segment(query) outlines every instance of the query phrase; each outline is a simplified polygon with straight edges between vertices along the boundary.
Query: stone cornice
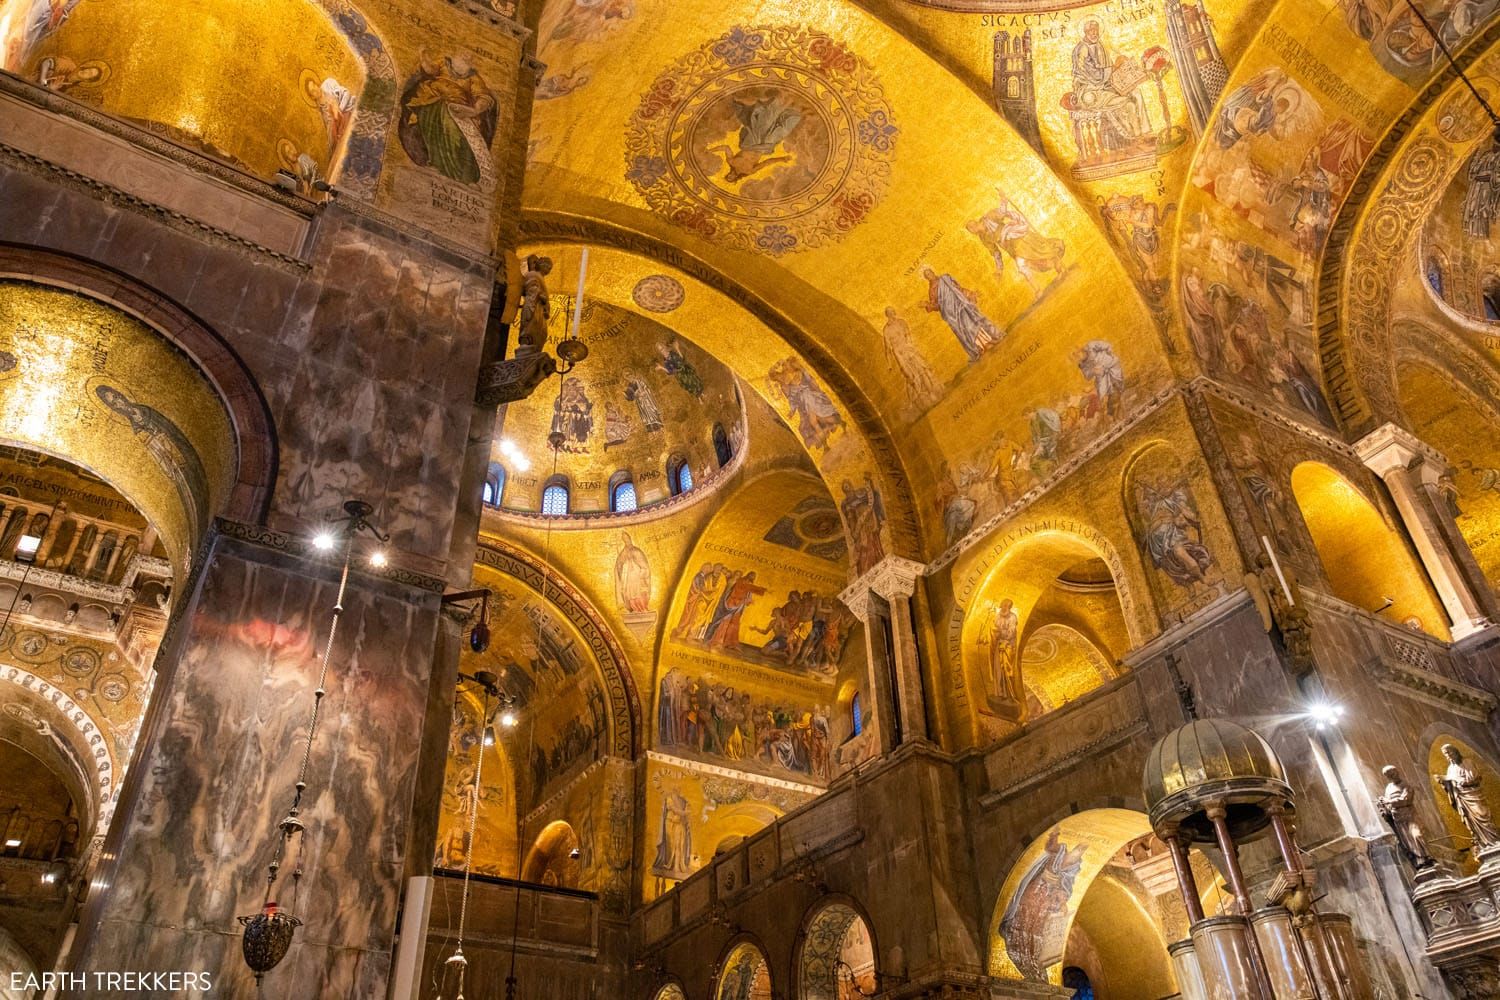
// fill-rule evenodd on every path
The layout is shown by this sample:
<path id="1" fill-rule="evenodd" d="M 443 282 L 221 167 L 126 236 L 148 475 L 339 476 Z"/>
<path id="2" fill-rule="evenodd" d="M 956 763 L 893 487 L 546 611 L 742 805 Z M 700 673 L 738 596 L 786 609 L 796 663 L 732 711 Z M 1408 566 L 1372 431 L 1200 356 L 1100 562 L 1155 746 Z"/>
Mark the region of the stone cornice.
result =
<path id="1" fill-rule="evenodd" d="M 1384 476 L 1393 470 L 1409 468 L 1419 458 L 1439 468 L 1446 467 L 1446 459 L 1438 452 L 1404 429 L 1393 423 L 1387 422 L 1356 441 L 1353 447 L 1361 461 L 1379 475 Z"/>
<path id="2" fill-rule="evenodd" d="M 1383 655 L 1367 665 L 1367 669 L 1383 689 L 1482 723 L 1486 722 L 1500 700 L 1490 693 L 1391 655 Z"/>
<path id="3" fill-rule="evenodd" d="M 110 204 L 129 209 L 155 218 L 176 230 L 250 256 L 260 263 L 270 263 L 283 269 L 301 272 L 310 269 L 307 263 L 159 205 L 77 172 L 59 166 L 45 159 L 0 142 L 0 162 L 52 179 L 59 183 L 79 189 Z M 7 78 L 0 72 L 0 81 Z"/>
<path id="4" fill-rule="evenodd" d="M 319 552 L 307 538 L 275 530 L 262 525 L 217 518 L 213 528 L 218 535 L 310 561 L 331 565 L 335 565 L 340 557 Z M 443 578 L 415 572 L 393 563 L 379 570 L 360 563 L 351 564 L 351 572 L 362 577 L 382 580 L 427 593 L 442 594 L 446 589 L 446 582 Z"/>

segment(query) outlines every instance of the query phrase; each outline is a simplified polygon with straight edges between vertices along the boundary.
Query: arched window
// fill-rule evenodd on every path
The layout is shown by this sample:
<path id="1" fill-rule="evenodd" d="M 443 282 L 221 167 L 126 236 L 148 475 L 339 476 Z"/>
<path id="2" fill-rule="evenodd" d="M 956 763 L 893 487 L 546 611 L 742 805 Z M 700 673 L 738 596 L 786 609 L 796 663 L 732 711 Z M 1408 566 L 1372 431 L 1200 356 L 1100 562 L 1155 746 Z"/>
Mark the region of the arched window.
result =
<path id="1" fill-rule="evenodd" d="M 852 694 L 850 703 L 851 731 L 852 735 L 857 736 L 862 733 L 863 723 L 861 705 L 861 697 L 859 692 L 857 690 Z"/>
<path id="2" fill-rule="evenodd" d="M 720 467 L 726 466 L 733 459 L 733 450 L 727 433 L 722 424 L 715 424 L 712 432 L 713 444 L 717 460 Z"/>
<path id="3" fill-rule="evenodd" d="M 497 463 L 492 462 L 489 467 L 488 474 L 483 487 L 483 504 L 488 507 L 499 508 L 502 503 L 506 479 L 506 473 L 503 467 Z"/>
<path id="4" fill-rule="evenodd" d="M 611 484 L 611 510 L 615 512 L 625 512 L 637 510 L 637 499 L 635 487 L 633 481 L 627 473 L 619 473 Z"/>
<path id="5" fill-rule="evenodd" d="M 675 496 L 690 491 L 694 485 L 689 464 L 686 459 L 679 456 L 675 456 L 669 460 L 667 468 L 667 476 L 671 495 Z"/>
<path id="6" fill-rule="evenodd" d="M 570 493 L 566 478 L 557 478 L 549 482 L 545 487 L 542 494 L 541 512 L 546 515 L 561 516 L 569 514 Z"/>

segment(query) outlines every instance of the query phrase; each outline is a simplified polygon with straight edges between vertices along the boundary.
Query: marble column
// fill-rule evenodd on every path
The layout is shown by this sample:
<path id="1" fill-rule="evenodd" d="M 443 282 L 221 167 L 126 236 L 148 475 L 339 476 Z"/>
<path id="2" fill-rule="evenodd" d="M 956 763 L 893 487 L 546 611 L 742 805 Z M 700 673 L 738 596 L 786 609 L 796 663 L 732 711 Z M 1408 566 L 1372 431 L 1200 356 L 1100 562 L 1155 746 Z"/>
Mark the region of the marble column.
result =
<path id="1" fill-rule="evenodd" d="M 887 753 L 906 742 L 931 741 L 916 629 L 910 605 L 917 579 L 926 571 L 921 563 L 897 557 L 887 557 L 853 583 L 840 595 L 843 602 L 865 625 L 867 646 L 867 672 L 864 686 L 874 708 L 875 738 L 879 754 Z"/>
<path id="2" fill-rule="evenodd" d="M 220 523 L 163 644 L 158 680 L 80 924 L 72 961 L 75 971 L 186 970 L 211 973 L 215 996 L 252 997 L 255 983 L 241 956 L 238 917 L 260 910 L 278 824 L 290 807 L 338 582 L 338 561 L 314 556 L 300 540 L 260 528 Z M 266 996 L 384 996 L 409 845 L 409 829 L 438 624 L 441 581 L 393 570 L 376 579 L 355 565 L 334 645 L 318 731 L 312 747 L 302 808 L 301 883 L 294 893 L 290 878 L 297 852 L 284 865 L 274 898 L 303 921 L 286 959 L 265 980 Z"/>
<path id="3" fill-rule="evenodd" d="M 1496 616 L 1495 600 L 1439 491 L 1440 479 L 1448 467 L 1445 458 L 1410 433 L 1388 422 L 1360 439 L 1355 446 L 1362 461 L 1384 481 L 1401 516 L 1405 528 L 1450 619 L 1455 641 L 1491 626 Z"/>

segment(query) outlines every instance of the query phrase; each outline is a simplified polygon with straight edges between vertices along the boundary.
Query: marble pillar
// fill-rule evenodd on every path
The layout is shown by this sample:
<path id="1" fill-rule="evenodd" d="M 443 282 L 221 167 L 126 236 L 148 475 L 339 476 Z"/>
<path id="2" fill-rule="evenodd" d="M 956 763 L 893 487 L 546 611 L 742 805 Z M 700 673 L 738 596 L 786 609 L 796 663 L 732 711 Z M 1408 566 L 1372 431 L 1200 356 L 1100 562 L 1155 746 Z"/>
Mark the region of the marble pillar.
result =
<path id="1" fill-rule="evenodd" d="M 892 556 L 882 560 L 842 592 L 841 599 L 866 627 L 868 672 L 864 687 L 873 697 L 875 737 L 880 755 L 888 752 L 905 742 L 931 741 L 923 676 L 911 602 L 917 580 L 926 568 L 920 563 Z"/>
<path id="2" fill-rule="evenodd" d="M 1451 514 L 1438 495 L 1438 482 L 1448 465 L 1441 455 L 1406 431 L 1388 422 L 1354 444 L 1361 460 L 1385 482 L 1409 536 L 1450 619 L 1455 641 L 1493 625 L 1495 600 Z"/>
<path id="3" fill-rule="evenodd" d="M 72 962 L 74 970 L 167 969 L 210 973 L 216 997 L 252 997 L 254 980 L 241 959 L 239 916 L 260 910 L 278 823 L 290 806 L 338 581 L 338 564 L 306 554 L 297 538 L 221 522 L 208 539 L 205 560 L 164 642 L 156 688 L 79 929 Z M 440 583 L 407 574 L 379 579 L 353 574 L 332 655 L 319 728 L 312 747 L 302 808 L 304 877 L 294 893 L 286 864 L 275 897 L 304 921 L 285 960 L 266 976 L 267 995 L 367 997 L 384 996 L 408 845 L 408 829 L 438 624 Z"/>

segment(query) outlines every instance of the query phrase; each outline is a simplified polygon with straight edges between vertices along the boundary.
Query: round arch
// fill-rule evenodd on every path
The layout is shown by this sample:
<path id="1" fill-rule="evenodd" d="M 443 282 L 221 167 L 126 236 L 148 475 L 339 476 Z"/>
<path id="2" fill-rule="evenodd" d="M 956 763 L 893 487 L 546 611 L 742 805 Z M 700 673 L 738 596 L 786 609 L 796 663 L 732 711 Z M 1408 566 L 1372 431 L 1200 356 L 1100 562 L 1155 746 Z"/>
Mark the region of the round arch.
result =
<path id="1" fill-rule="evenodd" d="M 600 667 L 610 714 L 609 755 L 634 760 L 639 751 L 640 698 L 625 653 L 603 618 L 587 599 L 571 582 L 530 554 L 491 537 L 483 537 L 476 551 L 475 562 L 514 579 L 552 604 L 580 634 L 588 644 Z"/>
<path id="2" fill-rule="evenodd" d="M 521 870 L 522 881 L 565 888 L 577 888 L 579 881 L 579 839 L 572 826 L 567 821 L 557 820 L 544 827 L 528 852 Z"/>
<path id="3" fill-rule="evenodd" d="M 263 523 L 271 499 L 278 470 L 278 442 L 268 404 L 250 369 L 227 342 L 187 310 L 127 276 L 100 265 L 40 249 L 0 244 L 0 280 L 12 279 L 75 292 L 128 315 L 186 355 L 227 411 L 235 450 L 234 474 L 218 515 L 249 523 Z"/>
<path id="4" fill-rule="evenodd" d="M 1308 460 L 1293 467 L 1290 478 L 1293 496 L 1311 537 L 1335 597 L 1400 624 L 1415 621 L 1422 630 L 1445 639 L 1449 636 L 1446 616 L 1432 594 L 1425 572 L 1396 528 L 1392 527 L 1366 495 L 1339 472 L 1322 463 Z"/>
<path id="5" fill-rule="evenodd" d="M 674 979 L 665 983 L 651 995 L 651 1000 L 687 1000 L 686 994 L 679 981 Z"/>
<path id="6" fill-rule="evenodd" d="M 846 995 L 841 986 L 851 981 L 863 995 L 873 995 L 879 988 L 878 949 L 867 913 L 854 899 L 840 895 L 826 898 L 814 904 L 805 915 L 794 952 L 797 983 L 796 1000 L 842 1000 Z"/>
<path id="7" fill-rule="evenodd" d="M 956 679 L 972 708 L 970 723 L 976 744 L 998 736 L 1036 713 L 1026 690 L 1025 649 L 1037 629 L 1059 623 L 1085 639 L 1106 661 L 1117 660 L 1142 639 L 1124 566 L 1114 546 L 1094 529 L 1050 517 L 1042 524 L 1021 526 L 985 548 L 993 557 L 983 560 L 958 591 L 965 602 L 954 609 L 950 620 L 949 645 L 962 680 Z M 1064 701 L 1079 696 L 1085 690 L 1073 688 Z"/>
<path id="8" fill-rule="evenodd" d="M 1130 808 L 1106 807 L 1089 809 L 1060 818 L 1027 845 L 1009 869 L 997 897 L 988 933 L 988 966 L 991 977 L 1061 985 L 1064 968 L 1076 951 L 1086 951 L 1087 932 L 1079 930 L 1080 913 L 1086 905 L 1104 912 L 1130 916 L 1135 932 L 1131 939 L 1132 948 L 1117 949 L 1112 961 L 1130 966 L 1125 975 L 1144 975 L 1166 987 L 1150 995 L 1175 993 L 1163 928 L 1132 897 L 1129 888 L 1103 876 L 1125 848 L 1152 835 L 1146 814 Z"/>
<path id="9" fill-rule="evenodd" d="M 884 513 L 876 532 L 883 540 L 875 553 L 851 570 L 870 565 L 885 553 L 906 554 L 920 552 L 917 507 L 901 454 L 872 401 L 833 356 L 797 324 L 761 296 L 728 278 L 704 261 L 658 239 L 595 219 L 566 218 L 533 211 L 523 215 L 522 232 L 541 251 L 562 255 L 572 239 L 591 247 L 591 274 L 607 270 L 619 278 L 591 280 L 589 296 L 630 311 L 641 309 L 635 300 L 636 275 L 666 274 L 687 289 L 682 304 L 668 313 L 649 317 L 718 358 L 799 433 L 828 490 L 839 501 L 865 483 L 867 475 L 878 491 Z M 853 508 L 843 510 L 846 534 L 853 540 L 864 525 L 854 522 Z"/>
<path id="10" fill-rule="evenodd" d="M 713 1000 L 773 1000 L 772 982 L 769 962 L 764 947 L 749 934 L 740 934 L 727 945 L 717 965 L 712 996 Z"/>

